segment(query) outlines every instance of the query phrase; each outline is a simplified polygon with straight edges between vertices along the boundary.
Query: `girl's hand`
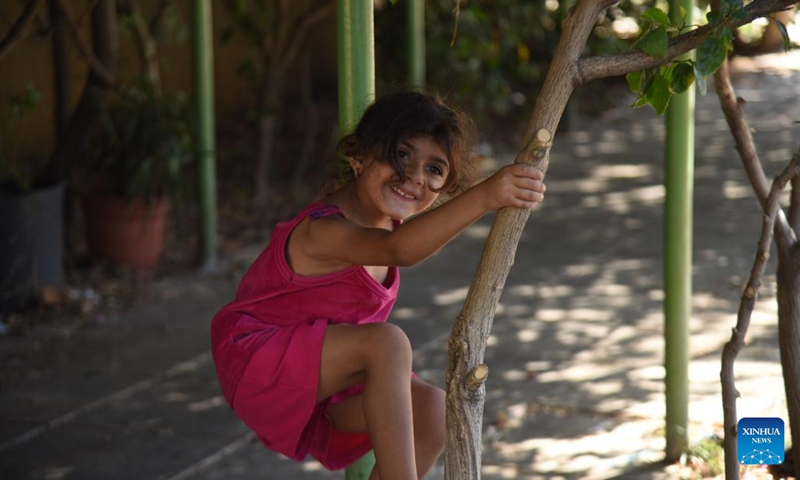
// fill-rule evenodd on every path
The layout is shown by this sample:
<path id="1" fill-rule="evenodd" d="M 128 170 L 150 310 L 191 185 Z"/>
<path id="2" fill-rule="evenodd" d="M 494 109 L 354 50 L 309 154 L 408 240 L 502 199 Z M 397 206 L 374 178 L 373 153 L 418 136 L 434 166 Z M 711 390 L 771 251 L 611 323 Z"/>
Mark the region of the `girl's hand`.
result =
<path id="1" fill-rule="evenodd" d="M 513 164 L 504 167 L 474 188 L 481 189 L 487 210 L 497 210 L 503 207 L 516 207 L 530 209 L 543 200 L 546 188 L 543 182 L 543 172 L 529 165 L 523 164 Z"/>

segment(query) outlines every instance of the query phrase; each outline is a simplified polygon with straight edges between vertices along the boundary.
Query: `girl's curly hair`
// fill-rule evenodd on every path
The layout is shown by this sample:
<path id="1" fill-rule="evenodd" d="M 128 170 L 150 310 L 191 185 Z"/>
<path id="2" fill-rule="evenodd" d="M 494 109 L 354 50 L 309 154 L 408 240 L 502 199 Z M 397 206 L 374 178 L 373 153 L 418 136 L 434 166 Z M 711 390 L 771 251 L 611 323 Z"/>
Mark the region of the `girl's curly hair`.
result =
<path id="1" fill-rule="evenodd" d="M 465 114 L 445 104 L 441 98 L 431 94 L 416 92 L 389 93 L 380 97 L 366 109 L 355 130 L 341 139 L 338 145 L 338 152 L 348 158 L 361 158 L 372 157 L 376 160 L 390 165 L 400 178 L 401 182 L 405 180 L 405 167 L 402 160 L 397 157 L 398 143 L 403 140 L 420 136 L 431 138 L 444 150 L 450 163 L 450 172 L 442 188 L 436 191 L 451 194 L 460 192 L 469 187 L 473 181 L 472 150 L 475 134 L 474 122 Z"/>

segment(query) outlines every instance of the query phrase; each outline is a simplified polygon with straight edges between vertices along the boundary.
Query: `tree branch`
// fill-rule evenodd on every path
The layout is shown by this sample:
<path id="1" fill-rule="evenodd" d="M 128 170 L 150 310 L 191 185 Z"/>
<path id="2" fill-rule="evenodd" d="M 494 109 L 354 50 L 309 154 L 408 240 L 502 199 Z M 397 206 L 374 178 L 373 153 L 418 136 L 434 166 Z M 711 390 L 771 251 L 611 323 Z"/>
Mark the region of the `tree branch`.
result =
<path id="1" fill-rule="evenodd" d="M 628 73 L 668 63 L 675 57 L 699 47 L 708 35 L 713 31 L 713 27 L 706 25 L 674 38 L 670 41 L 665 58 L 651 56 L 639 51 L 628 52 L 620 54 L 591 56 L 581 59 L 577 63 L 577 84 L 584 84 L 594 80 L 607 77 L 624 75 Z M 727 24 L 733 28 L 749 23 L 756 19 L 788 8 L 797 3 L 797 0 L 756 0 L 745 7 L 746 16 L 739 20 L 729 20 Z"/>
<path id="2" fill-rule="evenodd" d="M 291 30 L 292 34 L 289 37 L 287 42 L 282 46 L 278 44 L 274 53 L 277 57 L 279 64 L 279 72 L 285 72 L 295 60 L 308 35 L 308 31 L 317 23 L 322 20 L 332 12 L 336 2 L 326 1 L 310 13 L 311 14 L 303 15 L 299 25 Z"/>
<path id="3" fill-rule="evenodd" d="M 163 18 L 166 10 L 173 2 L 172 0 L 161 0 L 158 9 L 151 19 L 148 24 L 148 31 L 154 34 L 157 32 Z"/>
<path id="4" fill-rule="evenodd" d="M 101 60 L 97 58 L 93 51 L 80 35 L 79 27 L 71 17 L 67 9 L 62 0 L 57 0 L 59 8 L 63 14 L 63 17 L 67 24 L 73 36 L 82 55 L 89 65 L 91 70 L 109 87 L 114 88 L 118 88 L 118 82 L 113 72 L 107 69 Z"/>
<path id="5" fill-rule="evenodd" d="M 790 203 L 788 217 L 788 221 L 790 226 L 794 231 L 796 235 L 800 237 L 800 176 L 799 176 L 792 179 L 791 186 L 792 190 L 791 191 Z"/>
<path id="6" fill-rule="evenodd" d="M 722 109 L 734 139 L 738 153 L 748 178 L 761 206 L 765 212 L 768 205 L 768 184 L 757 152 L 754 143 L 750 129 L 741 106 L 744 101 L 736 97 L 734 89 L 730 81 L 728 64 L 726 60 L 722 66 L 714 75 L 715 88 Z M 775 223 L 775 240 L 778 247 L 786 252 L 797 240 L 794 232 L 787 221 L 783 210 L 779 209 Z"/>
<path id="7" fill-rule="evenodd" d="M 28 24 L 35 15 L 42 3 L 42 0 L 33 0 L 28 2 L 20 15 L 5 37 L 0 42 L 0 60 L 11 51 L 16 44 L 22 39 L 22 34 Z"/>
<path id="8" fill-rule="evenodd" d="M 577 63 L 598 16 L 617 1 L 611 0 L 603 1 L 579 1 L 569 12 L 562 23 L 562 32 L 557 45 L 554 57 L 536 102 L 524 136 L 525 140 L 521 151 L 515 159 L 516 163 L 530 163 L 532 153 L 529 148 L 537 131 L 543 128 L 554 135 L 566 104 L 577 82 L 578 74 Z M 546 171 L 550 155 L 546 155 L 541 161 L 535 164 L 541 171 Z"/>
<path id="9" fill-rule="evenodd" d="M 452 329 L 448 343 L 448 368 L 446 377 L 447 447 L 445 473 L 445 480 L 472 480 L 480 478 L 482 418 L 486 387 L 481 383 L 476 390 L 470 389 L 476 383 L 469 380 L 471 373 L 483 362 L 487 341 L 501 293 L 514 260 L 514 255 L 530 210 L 517 208 L 504 208 L 497 213 L 461 311 Z M 544 83 L 538 95 L 525 135 L 522 147 L 514 163 L 527 163 L 546 171 L 552 139 L 563 111 L 575 85 L 577 60 L 600 13 L 616 2 L 612 0 L 579 0 L 562 23 L 562 33 Z"/>
<path id="10" fill-rule="evenodd" d="M 769 257 L 769 249 L 779 208 L 779 196 L 791 178 L 797 178 L 800 161 L 800 154 L 795 154 L 791 162 L 773 182 L 769 193 L 764 204 L 764 213 L 762 221 L 762 228 L 755 257 L 747 284 L 741 296 L 736 325 L 732 330 L 731 339 L 723 346 L 721 376 L 724 422 L 724 441 L 726 480 L 739 480 L 739 465 L 737 451 L 737 425 L 736 400 L 739 395 L 735 387 L 734 362 L 745 343 L 745 339 L 767 261 Z"/>
<path id="11" fill-rule="evenodd" d="M 157 93 L 161 93 L 161 80 L 158 62 L 157 43 L 154 37 L 155 31 L 153 28 L 154 23 L 146 21 L 136 2 L 131 2 L 129 7 L 132 20 L 131 25 L 136 43 L 139 49 L 140 58 L 143 63 L 143 67 L 146 77 Z M 163 11 L 159 11 L 158 15 L 162 15 Z M 160 6 L 164 8 L 164 3 Z"/>

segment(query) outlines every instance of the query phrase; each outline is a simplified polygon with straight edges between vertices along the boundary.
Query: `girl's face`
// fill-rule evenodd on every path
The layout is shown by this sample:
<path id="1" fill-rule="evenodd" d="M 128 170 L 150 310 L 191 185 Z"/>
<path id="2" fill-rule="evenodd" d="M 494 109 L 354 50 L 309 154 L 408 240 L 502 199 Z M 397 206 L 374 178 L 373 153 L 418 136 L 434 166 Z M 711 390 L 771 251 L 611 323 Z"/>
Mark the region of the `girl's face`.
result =
<path id="1" fill-rule="evenodd" d="M 368 157 L 363 163 L 352 159 L 351 164 L 358 173 L 356 183 L 359 199 L 370 203 L 382 214 L 394 220 L 402 221 L 429 208 L 438 196 L 437 190 L 443 187 L 450 170 L 450 164 L 444 151 L 433 139 L 425 136 L 419 136 L 399 140 L 396 155 L 405 165 L 405 181 L 401 184 L 399 177 L 388 163 L 380 162 Z"/>

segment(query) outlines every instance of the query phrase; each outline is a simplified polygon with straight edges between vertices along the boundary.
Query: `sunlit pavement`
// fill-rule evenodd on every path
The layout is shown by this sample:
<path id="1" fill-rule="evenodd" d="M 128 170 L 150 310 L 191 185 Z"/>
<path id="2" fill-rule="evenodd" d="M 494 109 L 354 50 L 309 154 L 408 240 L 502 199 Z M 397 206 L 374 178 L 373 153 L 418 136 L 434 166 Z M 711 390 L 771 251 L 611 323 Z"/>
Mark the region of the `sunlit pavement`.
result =
<path id="1" fill-rule="evenodd" d="M 518 248 L 489 340 L 485 359 L 490 368 L 484 419 L 483 479 L 680 478 L 679 466 L 662 466 L 664 443 L 662 240 L 663 120 L 648 110 L 619 108 L 598 119 L 579 119 L 570 131 L 558 135 L 551 156 L 546 202 L 533 211 Z M 22 338 L 0 337 L 2 351 L 19 350 L 25 370 L 0 400 L 0 477 L 12 479 L 342 479 L 342 472 L 326 472 L 314 461 L 296 464 L 264 450 L 230 413 L 218 391 L 208 353 L 207 330 L 212 313 L 233 295 L 236 280 L 223 275 L 164 279 L 152 285 L 148 302 L 101 328 L 71 331 L 45 326 Z M 719 375 L 721 349 L 734 324 L 740 293 L 752 263 L 761 220 L 713 91 L 698 97 L 694 240 L 694 290 L 691 326 L 691 395 L 689 435 L 692 443 L 721 432 L 722 415 Z M 492 220 L 488 216 L 422 266 L 405 270 L 394 320 L 407 331 L 415 347 L 415 368 L 422 378 L 443 384 L 447 335 L 463 301 Z M 733 82 L 742 97 L 768 177 L 781 170 L 800 141 L 800 81 L 800 56 L 794 54 L 747 60 L 749 69 L 770 74 L 737 73 Z M 748 335 L 748 344 L 736 362 L 739 416 L 786 416 L 777 346 L 774 260 L 770 262 Z M 232 262 L 247 262 L 258 249 L 242 250 Z M 762 479 L 763 471 L 751 470 L 744 475 Z M 441 467 L 428 478 L 442 477 Z"/>

